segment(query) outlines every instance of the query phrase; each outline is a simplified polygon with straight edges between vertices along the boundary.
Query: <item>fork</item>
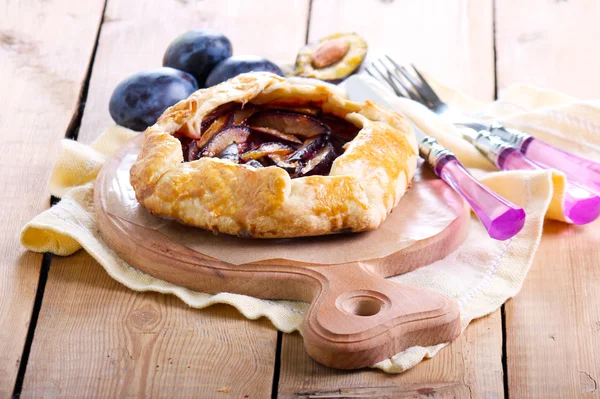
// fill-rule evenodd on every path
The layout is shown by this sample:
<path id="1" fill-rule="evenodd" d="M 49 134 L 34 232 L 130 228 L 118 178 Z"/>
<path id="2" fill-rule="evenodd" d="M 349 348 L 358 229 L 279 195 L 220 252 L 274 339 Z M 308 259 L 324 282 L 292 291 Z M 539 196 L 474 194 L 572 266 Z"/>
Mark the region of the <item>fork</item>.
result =
<path id="1" fill-rule="evenodd" d="M 365 68 L 367 73 L 390 86 L 396 95 L 410 99 L 424 105 L 431 110 L 456 125 L 464 138 L 471 142 L 484 155 L 501 170 L 523 170 L 556 169 L 566 174 L 568 180 L 565 189 L 564 207 L 565 216 L 572 222 L 579 225 L 589 223 L 600 217 L 600 164 L 565 152 L 540 141 L 521 131 L 505 127 L 495 120 L 487 125 L 458 112 L 442 101 L 418 70 L 411 64 L 412 73 L 405 67 L 400 65 L 386 55 L 387 62 L 381 59 L 377 60 L 383 71 L 374 63 Z"/>
<path id="2" fill-rule="evenodd" d="M 440 145 L 435 138 L 427 136 L 413 123 L 413 130 L 418 141 L 419 154 L 440 178 L 457 191 L 471 207 L 486 229 L 490 237 L 499 240 L 506 240 L 514 236 L 523 228 L 526 216 L 524 210 L 493 192 L 478 181 L 465 169 L 452 152 Z M 390 109 L 393 109 L 384 96 L 359 75 L 355 75 L 348 78 L 345 82 L 346 91 L 350 99 L 354 101 L 361 101 L 370 100 Z"/>

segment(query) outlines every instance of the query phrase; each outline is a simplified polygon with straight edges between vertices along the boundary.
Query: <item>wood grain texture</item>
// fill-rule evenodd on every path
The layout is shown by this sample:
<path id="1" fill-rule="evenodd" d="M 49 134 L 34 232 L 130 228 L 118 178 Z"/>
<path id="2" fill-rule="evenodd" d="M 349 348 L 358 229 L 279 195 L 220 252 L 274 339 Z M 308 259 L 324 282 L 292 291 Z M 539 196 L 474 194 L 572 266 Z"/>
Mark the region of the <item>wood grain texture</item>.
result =
<path id="1" fill-rule="evenodd" d="M 593 0 L 570 1 L 562 0 L 503 0 L 496 2 L 496 39 L 498 88 L 502 89 L 513 83 L 528 83 L 551 88 L 583 98 L 594 99 L 598 98 L 597 74 L 600 69 L 600 57 L 597 44 L 600 39 L 600 2 Z"/>
<path id="2" fill-rule="evenodd" d="M 364 36 L 371 46 L 370 53 L 381 52 L 395 54 L 398 59 L 413 62 L 427 70 L 443 82 L 483 100 L 492 100 L 494 95 L 494 74 L 492 12 L 492 1 L 469 2 L 426 1 L 365 2 L 349 0 L 314 0 L 309 35 L 311 41 L 335 31 L 355 31 Z M 433 358 L 400 375 L 388 375 L 372 370 L 345 372 L 328 369 L 316 363 L 303 353 L 299 337 L 284 335 L 281 356 L 282 363 L 279 389 L 280 397 L 320 397 L 339 397 L 363 395 L 367 397 L 424 397 L 428 395 L 436 397 L 473 397 L 500 398 L 504 397 L 502 362 L 502 333 L 500 315 L 499 310 L 488 317 L 474 321 L 460 338 Z"/>
<path id="3" fill-rule="evenodd" d="M 97 270 L 102 269 L 86 253 L 80 252 L 70 257 L 54 259 L 30 357 L 22 397 L 101 398 L 134 397 L 218 397 L 224 389 L 232 397 L 260 398 L 269 396 L 275 351 L 274 340 L 276 333 L 267 320 L 249 322 L 232 307 L 221 305 L 200 311 L 192 310 L 176 297 L 154 293 L 134 293 L 110 278 L 103 278 Z"/>
<path id="4" fill-rule="evenodd" d="M 548 221 L 532 267 L 520 293 L 506 304 L 506 339 L 509 395 L 515 397 L 530 398 L 545 397 L 549 398 L 592 397 L 600 395 L 600 253 L 600 220 L 585 226 L 571 226 L 557 222 Z M 557 89 L 573 95 L 597 99 L 600 86 L 595 78 L 600 64 L 596 43 L 600 37 L 600 27 L 597 22 L 600 16 L 600 3 L 593 1 L 543 1 L 529 0 L 524 2 L 510 0 L 497 2 L 497 22 L 496 26 L 498 59 L 497 70 L 500 89 L 514 82 L 524 82 Z"/>
<path id="5" fill-rule="evenodd" d="M 48 179 L 59 145 L 76 111 L 80 93 L 100 22 L 103 0 L 75 3 L 65 0 L 59 0 L 52 2 L 26 1 L 10 1 L 0 3 L 0 130 L 0 147 L 2 151 L 0 158 L 0 248 L 0 397 L 7 397 L 12 393 L 30 320 L 43 255 L 24 251 L 19 241 L 19 232 L 25 223 L 49 206 Z"/>
<path id="6" fill-rule="evenodd" d="M 190 29 L 212 29 L 224 33 L 232 43 L 234 54 L 258 54 L 279 63 L 293 63 L 298 49 L 304 44 L 308 14 L 308 0 L 254 0 L 250 1 L 232 0 L 208 0 L 204 1 L 186 0 L 147 1 L 109 0 L 97 55 L 98 61 L 93 69 L 88 100 L 78 141 L 86 143 L 93 141 L 101 131 L 113 123 L 108 111 L 108 103 L 113 90 L 120 81 L 137 72 L 161 66 L 164 52 L 171 40 Z"/>
<path id="7" fill-rule="evenodd" d="M 313 0 L 309 36 L 309 41 L 315 41 L 329 34 L 337 32 L 357 32 L 365 38 L 369 46 L 369 58 L 387 53 L 401 62 L 410 62 L 432 74 L 440 81 L 481 100 L 492 100 L 494 96 L 493 14 L 492 0 L 471 1 L 463 0 L 450 1 L 442 0 L 407 0 L 385 1 L 341 0 Z"/>
<path id="8" fill-rule="evenodd" d="M 155 392 L 157 396 L 172 397 L 181 391 L 197 397 L 194 390 L 200 386 L 206 398 L 226 394 L 217 390 L 223 388 L 235 397 L 268 397 L 271 391 L 277 332 L 264 324 L 236 317 L 236 312 L 229 310 L 226 316 L 221 318 L 222 308 L 212 308 L 200 311 L 191 309 L 174 299 L 155 294 L 134 293 L 114 283 L 102 268 L 85 254 L 59 261 L 65 268 L 52 264 L 36 335 L 24 384 L 24 393 L 40 393 L 57 385 L 64 396 L 82 397 L 103 396 L 99 393 L 128 392 L 135 396 L 140 392 Z M 110 122 L 108 114 L 108 100 L 116 84 L 131 73 L 160 65 L 163 52 L 170 40 L 189 29 L 211 27 L 229 34 L 237 54 L 252 52 L 275 58 L 293 57 L 296 48 L 304 41 L 309 0 L 301 0 L 283 3 L 276 0 L 245 1 L 241 0 L 181 1 L 177 0 L 131 1 L 109 0 L 102 29 L 79 138 L 84 144 L 93 141 Z M 170 336 L 148 343 L 149 335 L 123 332 L 122 327 L 142 302 L 159 311 L 162 325 L 169 326 Z M 162 353 L 174 353 L 170 360 L 179 365 L 176 372 L 164 373 L 157 380 L 150 372 L 149 365 L 169 367 L 168 356 L 163 359 Z M 106 356 L 114 349 L 128 364 L 107 375 Z M 127 361 L 120 348 L 137 351 L 139 361 Z M 54 313 L 47 317 L 48 309 L 65 308 L 74 312 L 72 317 Z M 68 350 L 69 362 L 64 363 L 58 351 L 48 351 L 51 346 Z M 189 323 L 197 326 L 191 343 L 187 337 Z M 81 300 L 84 305 L 76 310 L 68 308 Z M 222 331 L 215 340 L 212 331 Z M 195 362 L 189 369 L 187 360 Z M 121 318 L 121 324 L 115 324 L 114 320 Z"/>
<path id="9" fill-rule="evenodd" d="M 366 369 L 362 371 L 345 371 L 331 369 L 319 364 L 308 357 L 302 345 L 302 338 L 299 334 L 285 335 L 282 345 L 281 370 L 278 393 L 280 398 L 344 398 L 348 397 L 375 398 L 387 397 L 391 398 L 418 397 L 449 398 L 502 398 L 502 365 L 500 361 L 500 353 L 488 350 L 487 347 L 500 347 L 502 342 L 502 332 L 497 327 L 500 323 L 500 313 L 498 311 L 487 317 L 474 321 L 461 337 L 444 349 L 433 359 L 424 361 L 415 367 L 402 374 L 390 375 L 374 369 Z"/>
<path id="10" fill-rule="evenodd" d="M 600 394 L 600 278 L 600 220 L 589 225 L 576 227 L 557 222 L 547 221 L 543 238 L 528 276 L 520 293 L 506 304 L 506 338 L 509 391 L 510 396 L 522 398 L 557 398 L 594 397 Z"/>
<path id="11" fill-rule="evenodd" d="M 469 229 L 470 215 L 464 203 L 457 198 L 448 201 L 456 193 L 446 185 L 439 194 L 440 207 L 447 201 L 455 206 L 456 221 L 449 224 L 442 232 L 417 242 L 372 264 L 368 261 L 334 265 L 313 265 L 288 260 L 266 261 L 240 265 L 229 264 L 194 251 L 158 231 L 133 224 L 108 213 L 107 206 L 115 176 L 122 160 L 141 146 L 142 136 L 137 136 L 105 163 L 96 180 L 94 196 L 94 206 L 99 230 L 106 243 L 123 259 L 138 270 L 174 284 L 202 292 L 229 292 L 263 298 L 299 300 L 311 303 L 302 327 L 306 350 L 315 360 L 332 367 L 349 369 L 369 366 L 413 345 L 432 345 L 453 340 L 459 334 L 460 324 L 457 305 L 447 298 L 432 291 L 391 282 L 383 277 L 402 273 L 422 265 L 418 260 L 427 259 L 432 262 L 453 252 L 465 239 Z M 422 180 L 419 184 L 435 184 L 436 180 Z M 410 219 L 404 223 L 415 223 Z"/>

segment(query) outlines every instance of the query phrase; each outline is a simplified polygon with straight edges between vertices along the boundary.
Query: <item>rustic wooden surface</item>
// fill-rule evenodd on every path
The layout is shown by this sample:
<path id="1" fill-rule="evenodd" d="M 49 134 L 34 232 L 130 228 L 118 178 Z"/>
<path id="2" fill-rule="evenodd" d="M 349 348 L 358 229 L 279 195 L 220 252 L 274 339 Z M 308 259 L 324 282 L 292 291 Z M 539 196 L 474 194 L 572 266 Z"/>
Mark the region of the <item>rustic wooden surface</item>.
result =
<path id="1" fill-rule="evenodd" d="M 600 397 L 600 288 L 600 219 L 592 224 L 575 228 L 556 222 L 546 222 L 543 238 L 530 272 L 519 295 L 506 303 L 506 345 L 508 392 L 511 397 L 536 398 Z M 518 8 L 522 2 L 510 0 L 497 2 L 497 74 L 500 86 L 522 81 L 558 89 L 570 94 L 586 98 L 598 99 L 600 86 L 596 77 L 600 64 L 597 49 L 592 45 L 600 39 L 600 3 L 591 0 L 576 2 L 531 0 L 525 9 Z"/>
<path id="2" fill-rule="evenodd" d="M 397 375 L 386 374 L 376 370 L 352 371 L 337 370 L 325 367 L 310 359 L 303 348 L 302 338 L 299 334 L 285 335 L 283 340 L 278 394 L 283 398 L 328 398 L 357 397 L 430 397 L 451 398 L 476 397 L 503 398 L 502 368 L 500 350 L 502 342 L 502 334 L 500 328 L 500 312 L 495 312 L 490 316 L 474 321 L 460 338 L 442 351 L 432 360 L 425 361 L 404 373 Z"/>
<path id="3" fill-rule="evenodd" d="M 40 329 L 31 351 L 32 367 L 25 377 L 23 395 L 34 396 L 57 384 L 63 395 L 76 397 L 157 394 L 161 392 L 167 397 L 186 392 L 211 397 L 224 387 L 233 396 L 264 397 L 270 395 L 278 331 L 266 329 L 264 322 L 257 323 L 238 317 L 233 321 L 221 315 L 223 307 L 197 311 L 186 306 L 166 307 L 164 296 L 151 293 L 133 293 L 114 283 L 103 268 L 86 255 L 61 260 L 60 264 L 69 269 L 79 269 L 82 276 L 100 286 L 117 287 L 123 295 L 113 295 L 86 285 L 85 281 L 67 286 L 59 276 L 60 268 L 51 267 L 46 288 L 48 295 L 43 304 L 38 325 Z M 276 59 L 293 58 L 297 48 L 304 43 L 309 1 L 286 2 L 285 8 L 279 0 L 261 1 L 261 8 L 244 0 L 178 1 L 173 0 L 133 1 L 108 0 L 90 83 L 90 89 L 78 140 L 84 143 L 92 142 L 110 122 L 107 104 L 113 89 L 120 80 L 134 72 L 161 65 L 163 52 L 172 38 L 189 29 L 211 27 L 227 33 L 234 44 L 236 53 L 258 53 Z M 123 333 L 123 325 L 134 323 L 142 301 L 160 313 L 161 323 L 170 327 L 168 339 L 159 339 L 152 349 L 145 348 L 149 336 L 142 330 Z M 88 311 L 78 313 L 76 322 L 91 329 L 86 330 L 75 327 L 70 317 L 61 318 L 57 321 L 47 317 L 46 309 L 61 308 L 66 295 L 76 298 L 82 296 L 89 300 Z M 207 339 L 195 343 L 197 352 L 193 357 L 194 365 L 163 373 L 158 380 L 154 374 L 169 369 L 173 356 L 163 356 L 164 353 L 188 353 L 191 337 L 212 337 L 211 329 L 230 332 L 219 339 Z M 106 354 L 115 349 L 128 351 L 132 355 L 130 366 L 118 369 L 126 387 L 117 389 L 118 382 L 110 378 L 91 378 L 110 366 L 111 359 Z M 275 11 L 280 24 L 299 28 L 287 30 L 274 29 L 274 14 L 259 12 L 262 7 Z M 78 360 L 77 367 L 66 366 L 59 354 L 67 350 Z M 248 31 L 267 33 L 266 40 L 249 40 Z M 256 383 L 242 382 L 239 375 L 251 377 Z M 69 339 L 65 340 L 62 331 L 69 331 Z M 45 374 L 45 370 L 54 370 L 54 376 Z M 220 377 L 210 378 L 211 370 Z M 73 345 L 76 341 L 90 344 Z M 95 341 L 87 341 L 92 333 Z M 167 303 L 176 302 L 171 297 Z"/>
<path id="4" fill-rule="evenodd" d="M 600 68 L 600 61 L 597 44 L 600 39 L 600 25 L 598 21 L 600 13 L 600 2 L 593 0 L 570 1 L 566 0 L 501 0 L 496 2 L 496 30 L 497 74 L 498 84 L 500 88 L 516 82 L 524 82 L 549 87 L 586 99 L 598 99 L 597 75 Z"/>
<path id="5" fill-rule="evenodd" d="M 101 0 L 78 3 L 61 0 L 51 6 L 37 1 L 0 2 L 0 147 L 2 151 L 0 158 L 0 229 L 0 398 L 12 395 L 21 360 L 34 304 L 43 255 L 23 252 L 19 242 L 19 230 L 28 220 L 49 206 L 48 181 L 51 169 L 59 147 L 59 142 L 66 134 L 77 109 L 78 99 L 84 80 L 100 22 L 103 4 Z"/>
<path id="6" fill-rule="evenodd" d="M 46 192 L 47 181 L 60 136 L 77 131 L 77 105 L 104 6 L 102 1 L 75 2 L 19 0 L 0 3 L 0 140 L 5 155 L 0 158 L 1 215 L 0 326 L 0 397 L 9 396 L 14 389 L 24 397 L 192 396 L 197 397 L 516 397 L 595 397 L 600 395 L 600 268 L 600 222 L 577 228 L 549 221 L 532 269 L 519 295 L 506 304 L 504 321 L 500 311 L 473 323 L 462 337 L 432 359 L 403 374 L 391 376 L 372 370 L 345 372 L 324 368 L 308 358 L 298 335 L 280 335 L 265 321 L 247 321 L 226 305 L 195 311 L 170 296 L 132 292 L 112 280 L 86 253 L 51 261 L 48 280 L 37 284 L 43 257 L 20 250 L 17 239 L 22 223 L 48 205 L 48 196 L 28 194 Z M 445 82 L 485 101 L 492 98 L 495 91 L 518 81 L 553 87 L 585 98 L 598 98 L 597 78 L 600 7 L 595 0 L 570 1 L 546 0 L 454 0 L 302 0 L 281 2 L 276 0 L 164 0 L 108 0 L 78 140 L 89 144 L 108 123 L 107 102 L 115 83 L 132 72 L 160 65 L 163 50 L 173 37 L 189 28 L 213 27 L 231 37 L 236 53 L 257 53 L 281 62 L 291 62 L 298 47 L 305 41 L 338 30 L 356 30 L 367 38 L 373 50 L 382 50 L 424 67 Z M 36 290 L 43 300 L 40 312 L 32 311 Z M 19 369 L 21 356 L 30 352 L 28 362 Z M 34 343 L 25 342 L 28 331 Z"/>
<path id="7" fill-rule="evenodd" d="M 220 389 L 228 389 L 233 397 L 264 397 L 270 394 L 274 362 L 276 333 L 267 321 L 250 322 L 231 307 L 220 305 L 205 311 L 193 311 L 176 297 L 152 293 L 132 295 L 131 291 L 108 277 L 104 278 L 95 272 L 100 266 L 85 253 L 81 252 L 69 258 L 60 258 L 53 261 L 22 392 L 22 397 L 71 397 L 75 398 L 152 397 L 215 397 Z M 248 377 L 240 380 L 240 374 Z"/>

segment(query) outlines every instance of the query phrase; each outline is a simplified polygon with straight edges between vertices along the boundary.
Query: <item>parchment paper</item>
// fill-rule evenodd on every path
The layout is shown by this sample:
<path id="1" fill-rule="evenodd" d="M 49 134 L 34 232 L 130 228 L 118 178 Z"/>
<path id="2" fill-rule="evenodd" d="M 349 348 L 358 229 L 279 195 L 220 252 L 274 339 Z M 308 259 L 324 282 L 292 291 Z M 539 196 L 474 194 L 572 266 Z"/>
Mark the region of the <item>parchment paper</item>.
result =
<path id="1" fill-rule="evenodd" d="M 415 242 L 434 236 L 441 232 L 463 211 L 463 199 L 424 166 L 420 164 L 411 187 L 381 226 L 372 232 L 289 239 L 252 239 L 235 237 L 223 234 L 217 235 L 200 229 L 182 225 L 174 221 L 152 215 L 139 204 L 129 180 L 129 172 L 131 165 L 135 162 L 139 147 L 123 157 L 115 174 L 110 181 L 107 202 L 107 212 L 137 225 L 156 230 L 186 246 L 205 255 L 236 265 L 267 260 L 283 259 L 316 264 L 334 264 L 382 258 L 406 248 Z"/>

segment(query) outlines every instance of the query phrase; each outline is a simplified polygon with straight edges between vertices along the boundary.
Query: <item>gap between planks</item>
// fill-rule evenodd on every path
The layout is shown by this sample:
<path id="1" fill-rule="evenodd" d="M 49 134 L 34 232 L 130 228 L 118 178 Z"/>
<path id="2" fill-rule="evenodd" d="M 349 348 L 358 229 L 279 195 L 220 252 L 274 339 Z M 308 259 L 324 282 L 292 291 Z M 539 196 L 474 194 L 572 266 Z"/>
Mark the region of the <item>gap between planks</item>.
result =
<path id="1" fill-rule="evenodd" d="M 50 253 L 44 253 L 42 259 L 42 263 L 33 307 L 30 321 L 21 357 L 13 391 L 12 398 L 19 398 L 20 396 L 26 371 L 30 351 L 33 340 L 39 314 L 48 276 L 51 261 L 53 255 Z"/>
<path id="2" fill-rule="evenodd" d="M 495 39 L 493 29 L 493 1 L 471 2 L 465 1 L 449 2 L 430 0 L 418 2 L 374 2 L 364 3 L 359 0 L 312 0 L 309 42 L 335 32 L 356 32 L 365 37 L 373 54 L 383 52 L 397 54 L 399 59 L 416 63 L 443 81 L 481 100 L 490 101 L 495 98 L 495 78 L 496 72 L 494 52 Z M 399 375 L 389 375 L 377 370 L 340 371 L 326 368 L 309 359 L 304 350 L 299 334 L 283 335 L 280 378 L 278 398 L 315 397 L 420 397 L 424 396 L 453 397 L 505 396 L 502 372 L 502 343 L 501 316 L 498 310 L 485 318 L 475 320 L 464 335 L 433 358 Z M 423 30 L 422 22 L 428 20 L 428 26 L 437 28 Z M 468 30 L 456 30 L 457 26 L 469 27 Z M 402 14 L 402 23 L 397 22 Z"/>
<path id="3" fill-rule="evenodd" d="M 22 390 L 31 348 L 35 336 L 35 332 L 45 290 L 53 255 L 48 252 L 43 254 L 41 268 L 36 291 L 34 304 L 24 346 L 23 349 L 12 396 L 14 398 L 19 398 Z M 78 131 L 81 123 L 86 101 L 91 77 L 91 73 L 97 50 L 107 4 L 108 0 L 104 0 L 100 21 L 97 30 L 90 61 L 87 67 L 78 102 L 71 120 L 65 132 L 65 138 L 76 140 Z M 53 206 L 61 200 L 51 195 L 50 202 L 50 206 Z"/>
<path id="4" fill-rule="evenodd" d="M 229 308 L 222 307 L 204 311 L 201 318 L 187 308 L 175 297 L 158 294 L 142 294 L 129 291 L 116 283 L 85 253 L 69 259 L 55 259 L 50 272 L 22 392 L 24 396 L 56 388 L 82 395 L 119 389 L 141 392 L 146 389 L 156 392 L 208 392 L 212 393 L 230 391 L 230 395 L 259 392 L 259 397 L 271 395 L 273 367 L 277 333 L 263 321 L 248 321 Z M 160 55 L 155 49 L 166 47 L 166 41 L 187 28 L 210 28 L 223 30 L 236 44 L 236 53 L 257 52 L 277 61 L 291 60 L 291 48 L 298 48 L 305 42 L 305 33 L 299 29 L 275 41 L 258 42 L 240 31 L 240 18 L 256 10 L 256 6 L 237 0 L 186 3 L 176 1 L 161 3 L 164 8 L 141 2 L 132 13 L 132 6 L 118 0 L 109 0 L 92 74 L 78 141 L 85 144 L 90 143 L 110 120 L 105 106 L 111 87 L 128 74 L 156 64 Z M 113 366 L 113 343 L 119 345 L 118 350 L 128 352 L 123 361 L 135 361 L 118 377 L 127 379 L 127 384 L 113 385 L 119 379 L 113 376 L 96 380 L 87 377 L 99 370 L 112 370 L 121 365 Z M 273 0 L 265 0 L 263 5 L 277 9 L 279 14 L 288 16 L 288 23 L 305 28 L 308 0 L 295 1 L 295 12 L 289 13 L 289 7 Z M 133 328 L 131 315 L 147 314 L 158 315 L 157 345 L 148 345 L 151 336 Z M 205 345 L 211 352 L 204 351 L 203 347 L 187 348 L 181 361 L 172 363 L 162 358 L 172 353 L 180 354 L 187 332 L 197 343 Z M 266 383 L 247 383 L 236 377 L 250 369 L 256 369 Z M 146 51 L 139 50 L 140 42 L 131 38 L 144 32 L 159 36 L 158 27 L 164 30 L 158 39 L 142 41 Z M 276 26 L 269 15 L 260 12 L 260 22 L 255 23 L 254 30 L 265 26 Z M 74 307 L 69 304 L 84 290 L 89 296 L 83 305 Z M 231 360 L 239 345 L 230 344 L 237 337 L 243 345 L 240 353 L 245 357 L 235 362 Z M 161 21 L 167 11 L 177 23 L 155 25 L 148 21 Z M 90 315 L 86 308 L 96 305 L 97 301 L 103 304 L 97 315 Z M 224 368 L 215 367 L 207 380 L 205 364 L 213 362 Z M 114 330 L 117 323 L 126 323 L 115 328 L 124 334 L 107 335 L 105 328 Z M 59 330 L 84 322 L 69 335 Z M 70 358 L 82 363 L 75 371 L 68 366 Z M 117 60 L 110 56 L 117 46 L 117 52 L 129 51 Z M 229 330 L 236 322 L 244 331 L 233 332 Z M 79 340 L 79 332 L 94 341 Z M 211 330 L 209 339 L 209 326 L 220 325 L 220 330 Z M 80 271 L 68 270 L 69 266 L 82 266 Z M 52 311 L 63 314 L 60 318 L 51 317 Z M 103 333 L 91 336 L 90 331 Z M 52 385 L 60 380 L 60 387 Z M 112 68 L 103 68 L 109 62 Z M 84 374 L 88 381 L 82 382 Z M 191 368 L 185 361 L 193 363 Z"/>
<path id="5" fill-rule="evenodd" d="M 277 337 L 276 350 L 274 368 L 272 386 L 271 399 L 277 399 L 278 397 L 280 376 L 282 364 L 281 360 L 281 354 L 283 337 L 283 333 L 281 331 L 277 331 Z M 308 9 L 307 14 L 306 27 L 305 44 L 308 44 L 309 41 L 310 25 L 312 14 L 313 0 L 308 0 Z"/>

